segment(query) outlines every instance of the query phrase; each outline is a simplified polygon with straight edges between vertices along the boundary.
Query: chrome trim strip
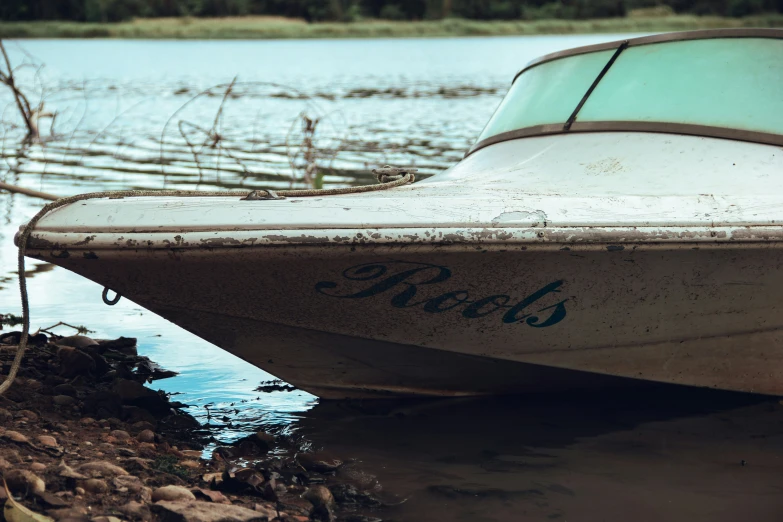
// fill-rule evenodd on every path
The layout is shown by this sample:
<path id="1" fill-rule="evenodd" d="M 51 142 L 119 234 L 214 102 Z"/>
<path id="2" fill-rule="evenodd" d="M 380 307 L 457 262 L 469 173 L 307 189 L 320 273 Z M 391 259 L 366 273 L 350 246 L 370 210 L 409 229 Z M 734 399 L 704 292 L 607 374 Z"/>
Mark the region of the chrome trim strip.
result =
<path id="1" fill-rule="evenodd" d="M 577 121 L 566 131 L 562 124 L 550 124 L 533 126 L 506 132 L 488 138 L 474 145 L 465 155 L 466 157 L 483 148 L 501 142 L 524 138 L 557 134 L 569 134 L 579 132 L 643 132 L 673 134 L 725 139 L 758 143 L 783 147 L 783 135 L 754 131 L 690 124 L 659 122 L 613 121 L 584 122 Z"/>
<path id="2" fill-rule="evenodd" d="M 769 28 L 735 28 L 731 29 L 710 29 L 664 33 L 641 37 L 628 40 L 628 47 L 676 41 L 725 38 L 760 38 L 783 39 L 783 29 Z M 524 72 L 538 65 L 561 58 L 601 51 L 616 49 L 622 44 L 624 40 L 615 41 L 573 48 L 548 54 L 535 59 L 530 62 L 514 76 L 512 83 Z"/>

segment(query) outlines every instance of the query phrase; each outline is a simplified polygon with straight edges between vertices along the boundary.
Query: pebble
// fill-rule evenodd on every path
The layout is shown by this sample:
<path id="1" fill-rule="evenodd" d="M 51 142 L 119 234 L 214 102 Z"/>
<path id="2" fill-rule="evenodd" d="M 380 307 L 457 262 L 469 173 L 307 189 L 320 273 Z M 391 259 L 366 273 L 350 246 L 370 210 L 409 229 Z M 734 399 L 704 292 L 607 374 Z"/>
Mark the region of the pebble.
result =
<path id="1" fill-rule="evenodd" d="M 74 397 L 67 395 L 56 395 L 53 399 L 54 404 L 61 406 L 67 406 L 72 405 L 76 403 L 76 399 Z"/>
<path id="2" fill-rule="evenodd" d="M 80 423 L 85 426 L 95 425 L 97 421 L 93 418 L 89 417 L 85 417 L 81 419 L 80 418 Z"/>
<path id="3" fill-rule="evenodd" d="M 132 475 L 123 475 L 115 477 L 112 481 L 112 485 L 119 490 L 124 488 L 134 493 L 140 492 L 143 486 L 140 478 Z"/>
<path id="4" fill-rule="evenodd" d="M 186 457 L 198 459 L 202 458 L 203 452 L 199 450 L 182 450 L 181 453 Z"/>
<path id="5" fill-rule="evenodd" d="M 55 437 L 46 435 L 41 435 L 35 438 L 42 445 L 48 447 L 55 448 L 59 446 Z"/>
<path id="6" fill-rule="evenodd" d="M 34 462 L 30 467 L 33 472 L 35 472 L 39 473 L 43 472 L 48 468 L 45 464 L 37 462 Z"/>
<path id="7" fill-rule="evenodd" d="M 182 520 L 188 522 L 217 522 L 229 520 L 233 522 L 254 522 L 265 518 L 269 520 L 274 520 L 277 516 L 276 510 L 262 508 L 254 510 L 235 505 L 195 501 L 182 502 L 161 501 L 150 506 L 154 514 L 158 514 L 161 520 Z"/>
<path id="8" fill-rule="evenodd" d="M 136 438 L 140 442 L 144 442 L 149 443 L 154 442 L 155 438 L 155 433 L 149 429 L 145 429 L 138 434 Z"/>
<path id="9" fill-rule="evenodd" d="M 178 501 L 195 500 L 195 496 L 188 489 L 181 486 L 170 485 L 158 488 L 153 491 L 151 497 L 153 502 L 166 501 L 174 502 Z"/>
<path id="10" fill-rule="evenodd" d="M 73 397 L 77 396 L 77 389 L 73 385 L 66 383 L 55 386 L 53 389 L 57 395 L 67 395 Z"/>
<path id="11" fill-rule="evenodd" d="M 31 421 L 37 421 L 39 417 L 38 414 L 35 413 L 29 410 L 21 410 L 18 415 L 23 418 L 25 418 Z"/>
<path id="12" fill-rule="evenodd" d="M 310 502 L 315 508 L 324 507 L 331 507 L 334 503 L 334 497 L 327 487 L 320 485 L 309 487 L 302 496 L 302 497 Z"/>
<path id="13" fill-rule="evenodd" d="M 100 479 L 92 478 L 94 479 L 89 479 L 83 482 L 82 486 L 85 491 L 94 494 L 106 494 L 109 490 L 109 486 L 104 480 Z"/>
<path id="14" fill-rule="evenodd" d="M 4 437 L 14 442 L 21 443 L 29 443 L 29 439 L 24 435 L 16 431 L 11 430 L 7 430 L 4 435 Z"/>
<path id="15" fill-rule="evenodd" d="M 58 470 L 59 476 L 72 479 L 85 479 L 88 478 L 84 475 L 75 471 L 75 470 L 66 464 L 64 460 L 59 463 Z"/>
<path id="16" fill-rule="evenodd" d="M 130 435 L 127 431 L 121 430 L 112 430 L 109 435 L 120 441 L 124 441 L 130 439 Z"/>
<path id="17" fill-rule="evenodd" d="M 93 478 L 112 477 L 120 475 L 128 475 L 128 472 L 122 468 L 114 464 L 104 461 L 95 461 L 82 464 L 76 469 L 80 472 Z"/>
<path id="18" fill-rule="evenodd" d="M 84 488 L 80 487 L 76 487 L 74 491 L 76 495 L 84 495 L 86 492 Z"/>
<path id="19" fill-rule="evenodd" d="M 17 493 L 25 493 L 40 494 L 44 492 L 46 485 L 44 481 L 34 473 L 30 471 L 16 469 L 4 473 L 5 480 L 10 490 Z"/>
<path id="20" fill-rule="evenodd" d="M 9 461 L 4 458 L 0 457 L 0 471 L 4 471 L 4 470 L 9 468 L 13 466 L 12 465 Z"/>
<path id="21" fill-rule="evenodd" d="M 196 469 L 200 468 L 200 463 L 196 461 L 192 460 L 184 460 L 179 462 L 179 466 L 190 469 Z"/>
<path id="22" fill-rule="evenodd" d="M 148 508 L 144 504 L 135 501 L 131 501 L 126 504 L 118 508 L 118 510 L 127 516 L 132 519 L 138 519 L 147 520 L 150 518 Z"/>

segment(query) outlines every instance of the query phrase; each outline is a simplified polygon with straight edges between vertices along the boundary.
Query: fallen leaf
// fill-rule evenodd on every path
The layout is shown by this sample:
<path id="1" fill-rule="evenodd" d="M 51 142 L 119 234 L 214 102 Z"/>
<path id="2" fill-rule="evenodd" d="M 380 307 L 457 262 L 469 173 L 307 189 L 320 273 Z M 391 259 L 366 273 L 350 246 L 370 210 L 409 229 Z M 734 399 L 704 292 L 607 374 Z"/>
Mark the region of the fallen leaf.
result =
<path id="1" fill-rule="evenodd" d="M 4 508 L 4 517 L 7 522 L 55 522 L 52 518 L 33 512 L 24 506 L 16 502 L 8 490 L 5 480 L 3 480 L 3 484 L 7 498 Z"/>

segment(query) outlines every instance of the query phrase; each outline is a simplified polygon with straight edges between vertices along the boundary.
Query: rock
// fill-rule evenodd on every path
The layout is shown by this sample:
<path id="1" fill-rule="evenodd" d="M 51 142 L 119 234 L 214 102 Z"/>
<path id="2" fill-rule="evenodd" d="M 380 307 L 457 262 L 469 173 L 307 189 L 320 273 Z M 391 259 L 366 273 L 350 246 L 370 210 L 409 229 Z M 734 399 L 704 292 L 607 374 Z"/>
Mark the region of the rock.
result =
<path id="1" fill-rule="evenodd" d="M 12 467 L 14 467 L 13 466 L 9 461 L 4 458 L 0 457 L 0 472 L 1 472 Z"/>
<path id="2" fill-rule="evenodd" d="M 127 379 L 117 378 L 112 385 L 112 391 L 120 397 L 123 402 L 133 401 L 139 399 L 149 397 L 155 397 L 159 395 L 157 393 L 147 388 L 140 383 Z"/>
<path id="3" fill-rule="evenodd" d="M 203 452 L 199 450 L 182 450 L 181 452 L 184 457 L 188 457 L 194 459 L 201 459 Z"/>
<path id="4" fill-rule="evenodd" d="M 122 522 L 122 520 L 116 517 L 110 516 L 99 516 L 94 518 L 93 519 L 92 517 L 91 522 Z"/>
<path id="5" fill-rule="evenodd" d="M 195 496 L 188 489 L 181 486 L 169 485 L 170 486 L 165 486 L 155 489 L 152 493 L 152 502 L 165 501 L 173 502 L 180 501 L 195 500 Z"/>
<path id="6" fill-rule="evenodd" d="M 4 477 L 10 491 L 19 494 L 40 494 L 44 492 L 46 485 L 44 481 L 34 473 L 30 471 L 16 469 L 4 473 Z"/>
<path id="7" fill-rule="evenodd" d="M 45 435 L 41 435 L 35 438 L 42 446 L 53 448 L 57 448 L 58 444 L 56 438 L 52 436 Z"/>
<path id="8" fill-rule="evenodd" d="M 133 457 L 126 459 L 123 463 L 126 469 L 132 471 L 143 471 L 148 470 L 153 462 L 154 460 L 137 457 Z"/>
<path id="9" fill-rule="evenodd" d="M 88 521 L 87 510 L 84 506 L 74 506 L 73 507 L 60 509 L 48 510 L 47 514 L 58 521 L 78 522 L 84 521 Z"/>
<path id="10" fill-rule="evenodd" d="M 131 424 L 145 423 L 145 428 L 148 427 L 154 430 L 154 425 L 157 421 L 155 416 L 147 410 L 141 407 L 128 405 L 122 405 L 121 412 L 122 419 Z"/>
<path id="11" fill-rule="evenodd" d="M 117 449 L 117 453 L 121 456 L 126 457 L 135 457 L 137 456 L 136 452 L 128 448 L 121 447 Z"/>
<path id="12" fill-rule="evenodd" d="M 63 346 L 58 347 L 57 355 L 61 364 L 61 368 L 60 375 L 67 378 L 71 378 L 80 375 L 88 374 L 95 369 L 95 363 L 92 357 L 78 349 L 73 347 Z"/>
<path id="13" fill-rule="evenodd" d="M 126 504 L 118 508 L 118 512 L 119 511 L 128 517 L 132 519 L 150 520 L 149 508 L 145 505 L 139 502 L 131 501 Z"/>
<path id="14" fill-rule="evenodd" d="M 16 431 L 8 430 L 4 433 L 3 437 L 13 442 L 24 444 L 29 443 L 29 439 L 24 435 Z"/>
<path id="15" fill-rule="evenodd" d="M 140 442 L 146 442 L 150 443 L 155 441 L 155 433 L 149 429 L 145 429 L 138 434 L 136 438 Z"/>
<path id="16" fill-rule="evenodd" d="M 130 439 L 131 438 L 129 433 L 123 430 L 112 430 L 109 435 L 115 438 L 119 441 L 125 441 Z"/>
<path id="17" fill-rule="evenodd" d="M 220 491 L 216 491 L 208 489 L 200 488 L 195 488 L 190 491 L 195 495 L 198 500 L 206 500 L 211 502 L 229 504 L 231 503 L 229 499 L 224 496 Z"/>
<path id="18" fill-rule="evenodd" d="M 78 401 L 74 397 L 67 395 L 56 395 L 53 399 L 54 404 L 61 406 L 69 406 L 74 404 Z"/>
<path id="19" fill-rule="evenodd" d="M 196 501 L 180 502 L 161 501 L 150 506 L 154 514 L 158 514 L 161 520 L 184 522 L 223 522 L 227 521 L 238 522 L 266 522 L 277 517 L 277 513 L 272 510 L 257 511 L 234 505 L 218 504 Z"/>
<path id="20" fill-rule="evenodd" d="M 75 335 L 71 336 L 65 337 L 57 341 L 57 345 L 78 348 L 85 348 L 91 346 L 95 346 L 99 344 L 96 341 L 86 336 L 80 335 Z"/>
<path id="21" fill-rule="evenodd" d="M 114 350 L 127 355 L 137 355 L 136 344 L 137 346 L 137 338 L 132 338 L 120 337 L 120 338 L 113 340 L 102 341 L 99 343 L 102 349 L 107 350 Z"/>
<path id="22" fill-rule="evenodd" d="M 132 475 L 122 475 L 115 477 L 112 481 L 112 483 L 117 490 L 124 488 L 131 492 L 135 494 L 140 492 L 143 486 L 140 478 Z"/>
<path id="23" fill-rule="evenodd" d="M 24 418 L 30 421 L 36 421 L 39 419 L 39 415 L 29 410 L 22 410 L 18 412 L 19 417 Z"/>
<path id="24" fill-rule="evenodd" d="M 200 463 L 196 461 L 192 460 L 184 460 L 179 462 L 180 466 L 185 468 L 195 470 L 200 468 Z"/>
<path id="25" fill-rule="evenodd" d="M 127 471 L 120 467 L 111 463 L 104 461 L 96 461 L 90 462 L 78 466 L 77 471 L 93 478 L 109 478 L 120 475 L 128 475 Z"/>
<path id="26" fill-rule="evenodd" d="M 8 410 L 4 408 L 0 408 L 0 421 L 4 424 L 12 419 L 13 417 L 12 413 Z"/>
<path id="27" fill-rule="evenodd" d="M 57 468 L 59 476 L 67 478 L 76 479 L 85 479 L 88 477 L 85 475 L 77 472 L 69 466 L 62 460 Z"/>
<path id="28" fill-rule="evenodd" d="M 330 507 L 334 505 L 334 497 L 327 487 L 320 485 L 309 487 L 302 496 L 302 497 L 310 502 L 315 508 L 326 507 Z"/>
<path id="29" fill-rule="evenodd" d="M 96 424 L 97 421 L 93 418 L 89 417 L 85 417 L 81 419 L 80 418 L 80 423 L 84 426 L 90 426 Z"/>
<path id="30" fill-rule="evenodd" d="M 81 483 L 81 487 L 87 492 L 93 494 L 104 494 L 109 492 L 109 485 L 103 479 L 91 478 L 93 479 L 88 479 Z"/>
<path id="31" fill-rule="evenodd" d="M 76 487 L 75 490 L 74 489 L 76 495 L 81 495 L 83 496 L 86 492 L 84 488 L 80 487 Z"/>
<path id="32" fill-rule="evenodd" d="M 66 383 L 55 386 L 53 389 L 56 395 L 65 395 L 73 397 L 76 397 L 77 393 L 77 389 L 73 385 Z"/>
<path id="33" fill-rule="evenodd" d="M 36 473 L 40 473 L 44 472 L 47 468 L 45 464 L 37 462 L 35 462 L 30 465 L 31 470 Z"/>
<path id="34" fill-rule="evenodd" d="M 332 456 L 322 452 L 317 452 L 315 453 L 301 453 L 297 455 L 297 460 L 304 469 L 308 471 L 313 471 L 321 473 L 336 471 L 339 467 L 343 465 L 344 462 Z"/>
<path id="35" fill-rule="evenodd" d="M 265 443 L 269 446 L 273 446 L 276 440 L 274 436 L 264 431 L 260 431 L 255 434 L 255 436 L 257 439 Z"/>

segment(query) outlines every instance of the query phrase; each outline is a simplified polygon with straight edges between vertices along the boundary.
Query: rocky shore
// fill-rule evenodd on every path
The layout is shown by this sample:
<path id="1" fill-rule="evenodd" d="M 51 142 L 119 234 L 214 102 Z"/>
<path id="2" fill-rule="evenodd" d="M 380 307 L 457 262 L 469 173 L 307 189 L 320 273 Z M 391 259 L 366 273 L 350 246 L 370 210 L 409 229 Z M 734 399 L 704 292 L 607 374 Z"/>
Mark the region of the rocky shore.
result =
<path id="1" fill-rule="evenodd" d="M 331 521 L 362 522 L 379 521 L 384 505 L 380 483 L 356 464 L 311 449 L 294 437 L 257 432 L 229 445 L 204 447 L 213 438 L 178 404 L 164 393 L 146 386 L 149 382 L 174 375 L 136 352 L 136 339 L 95 340 L 81 335 L 65 337 L 40 332 L 33 336 L 17 380 L 0 400 L 0 472 L 5 484 L 0 486 L 0 522 L 83 521 L 107 522 L 149 520 L 188 522 L 249 521 Z M 19 332 L 0 334 L 0 373 L 7 375 L 20 336 Z"/>

